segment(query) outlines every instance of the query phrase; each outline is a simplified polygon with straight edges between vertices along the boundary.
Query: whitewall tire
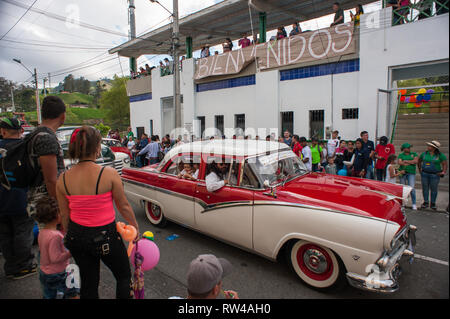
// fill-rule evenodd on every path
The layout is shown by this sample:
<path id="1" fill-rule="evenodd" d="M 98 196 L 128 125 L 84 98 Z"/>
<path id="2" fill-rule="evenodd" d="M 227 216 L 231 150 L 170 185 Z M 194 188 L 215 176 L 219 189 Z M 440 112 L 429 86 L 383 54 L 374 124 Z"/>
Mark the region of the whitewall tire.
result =
<path id="1" fill-rule="evenodd" d="M 149 201 L 145 201 L 144 203 L 145 211 L 147 218 L 150 222 L 153 225 L 159 227 L 163 227 L 166 225 L 167 221 L 164 216 L 163 212 L 160 206 L 156 204 Z"/>
<path id="2" fill-rule="evenodd" d="M 292 268 L 301 280 L 315 289 L 325 290 L 336 287 L 340 283 L 342 282 L 343 265 L 333 251 L 327 248 L 317 244 L 303 240 L 299 240 L 291 244 L 287 252 L 287 256 Z"/>

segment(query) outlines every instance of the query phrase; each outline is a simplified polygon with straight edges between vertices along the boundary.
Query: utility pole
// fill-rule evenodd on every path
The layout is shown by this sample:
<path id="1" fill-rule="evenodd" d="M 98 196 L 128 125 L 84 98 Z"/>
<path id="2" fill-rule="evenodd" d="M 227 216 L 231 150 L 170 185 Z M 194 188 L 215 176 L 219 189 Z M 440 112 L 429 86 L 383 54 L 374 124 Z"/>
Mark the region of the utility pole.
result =
<path id="1" fill-rule="evenodd" d="M 180 129 L 182 127 L 181 110 L 180 80 L 179 57 L 178 51 L 179 43 L 179 23 L 178 4 L 178 0 L 173 0 L 173 33 L 172 37 L 173 47 L 173 56 L 174 70 L 173 74 L 174 88 L 174 95 L 175 117 L 175 126 Z"/>
<path id="2" fill-rule="evenodd" d="M 11 94 L 12 104 L 12 108 L 13 112 L 17 111 L 15 109 L 14 98 L 13 87 L 11 87 Z"/>
<path id="3" fill-rule="evenodd" d="M 41 118 L 40 105 L 39 94 L 38 85 L 37 72 L 36 68 L 34 68 L 34 72 L 35 86 L 35 95 L 36 103 L 37 117 L 38 125 L 41 124 Z"/>
<path id="4" fill-rule="evenodd" d="M 49 89 L 50 94 L 51 92 L 50 93 L 51 87 L 51 75 L 49 72 L 48 75 L 49 87 L 48 85 Z"/>
<path id="5" fill-rule="evenodd" d="M 46 97 L 46 90 L 45 83 L 47 79 L 48 78 L 44 78 L 43 81 L 43 89 L 44 95 L 43 93 L 44 97 Z"/>
<path id="6" fill-rule="evenodd" d="M 135 9 L 134 0 L 129 0 L 129 16 L 130 34 L 130 38 L 129 40 L 135 39 L 136 37 L 135 13 Z M 131 57 L 129 60 L 129 65 L 130 69 L 133 73 L 137 71 L 137 62 L 135 57 Z"/>

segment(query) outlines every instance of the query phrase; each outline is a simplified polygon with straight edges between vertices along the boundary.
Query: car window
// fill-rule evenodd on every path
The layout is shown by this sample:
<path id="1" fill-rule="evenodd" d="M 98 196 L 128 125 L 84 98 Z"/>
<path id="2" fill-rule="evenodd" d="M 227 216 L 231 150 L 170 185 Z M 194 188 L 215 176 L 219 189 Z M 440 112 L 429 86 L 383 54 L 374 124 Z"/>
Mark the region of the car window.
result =
<path id="1" fill-rule="evenodd" d="M 193 164 L 194 169 L 194 173 L 200 166 L 200 157 L 199 155 L 195 155 L 183 154 L 183 155 L 172 158 L 170 164 L 167 168 L 165 172 L 166 173 L 172 175 L 178 175 L 183 169 L 184 163 L 189 163 Z"/>
<path id="2" fill-rule="evenodd" d="M 101 145 L 101 150 L 104 161 L 111 161 L 115 160 L 115 158 L 114 154 L 110 148 L 104 145 Z"/>
<path id="3" fill-rule="evenodd" d="M 241 179 L 240 186 L 252 188 L 262 188 L 259 186 L 261 186 L 256 176 L 248 163 L 248 159 L 244 164 L 243 173 L 241 177 Z"/>

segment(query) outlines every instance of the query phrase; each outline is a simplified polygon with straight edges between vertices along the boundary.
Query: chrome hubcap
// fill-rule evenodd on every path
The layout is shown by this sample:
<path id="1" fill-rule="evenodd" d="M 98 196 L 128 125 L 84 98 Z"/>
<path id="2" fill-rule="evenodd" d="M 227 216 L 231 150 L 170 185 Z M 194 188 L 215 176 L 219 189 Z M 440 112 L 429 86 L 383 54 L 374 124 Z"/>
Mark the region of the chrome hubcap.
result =
<path id="1" fill-rule="evenodd" d="M 303 259 L 304 263 L 309 270 L 317 274 L 321 274 L 327 271 L 328 267 L 328 264 L 326 258 L 323 253 L 316 249 L 309 249 L 304 252 Z"/>
<path id="2" fill-rule="evenodd" d="M 151 205 L 151 209 L 152 213 L 155 217 L 159 218 L 160 214 L 161 214 L 159 206 L 156 205 L 152 203 Z"/>

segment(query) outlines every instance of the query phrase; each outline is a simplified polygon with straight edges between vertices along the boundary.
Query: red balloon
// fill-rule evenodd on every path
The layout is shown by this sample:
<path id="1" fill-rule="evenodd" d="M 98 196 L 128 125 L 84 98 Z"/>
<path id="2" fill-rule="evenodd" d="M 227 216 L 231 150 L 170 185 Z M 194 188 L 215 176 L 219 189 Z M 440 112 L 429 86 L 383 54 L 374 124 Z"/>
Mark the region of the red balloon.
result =
<path id="1" fill-rule="evenodd" d="M 421 102 L 417 102 L 413 104 L 416 106 L 414 107 L 421 107 L 422 105 L 422 103 Z"/>
<path id="2" fill-rule="evenodd" d="M 416 101 L 416 95 L 411 95 L 410 98 L 409 102 L 411 103 L 415 103 Z"/>
<path id="3" fill-rule="evenodd" d="M 400 98 L 401 103 L 402 102 L 405 102 L 405 99 L 406 97 L 402 95 Z"/>

